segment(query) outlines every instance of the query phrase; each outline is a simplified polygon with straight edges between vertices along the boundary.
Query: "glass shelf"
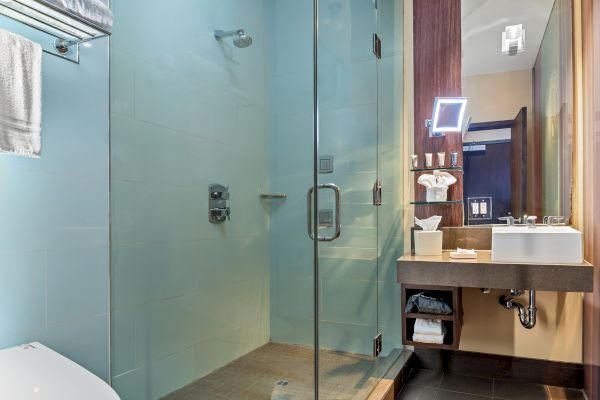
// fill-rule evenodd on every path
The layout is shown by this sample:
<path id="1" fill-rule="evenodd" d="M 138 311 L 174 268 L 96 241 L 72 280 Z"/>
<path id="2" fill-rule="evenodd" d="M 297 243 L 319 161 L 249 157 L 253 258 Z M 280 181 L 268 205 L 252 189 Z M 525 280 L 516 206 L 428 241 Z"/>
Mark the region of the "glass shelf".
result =
<path id="1" fill-rule="evenodd" d="M 439 171 L 450 171 L 463 172 L 463 168 L 459 166 L 457 167 L 450 167 L 430 168 L 414 168 L 409 171 L 416 172 L 434 171 L 438 170 Z"/>
<path id="2" fill-rule="evenodd" d="M 410 204 L 417 205 L 432 205 L 441 204 L 439 205 L 448 204 L 462 204 L 463 202 L 463 200 L 452 200 L 448 201 L 435 202 L 419 201 L 414 201 L 410 202 Z"/>

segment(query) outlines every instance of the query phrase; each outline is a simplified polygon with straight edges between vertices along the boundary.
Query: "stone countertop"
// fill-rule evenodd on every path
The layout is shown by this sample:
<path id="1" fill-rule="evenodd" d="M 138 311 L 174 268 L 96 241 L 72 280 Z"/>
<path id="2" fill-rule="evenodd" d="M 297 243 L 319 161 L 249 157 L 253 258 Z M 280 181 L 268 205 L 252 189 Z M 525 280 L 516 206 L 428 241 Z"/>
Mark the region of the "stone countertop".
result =
<path id="1" fill-rule="evenodd" d="M 398 283 L 444 286 L 482 288 L 503 289 L 514 289 L 567 292 L 592 292 L 594 267 L 586 262 L 579 264 L 522 264 L 491 261 L 491 250 L 479 250 L 477 259 L 450 259 L 450 251 L 444 251 L 442 256 L 418 256 L 411 254 L 405 255 L 397 260 L 397 279 Z"/>

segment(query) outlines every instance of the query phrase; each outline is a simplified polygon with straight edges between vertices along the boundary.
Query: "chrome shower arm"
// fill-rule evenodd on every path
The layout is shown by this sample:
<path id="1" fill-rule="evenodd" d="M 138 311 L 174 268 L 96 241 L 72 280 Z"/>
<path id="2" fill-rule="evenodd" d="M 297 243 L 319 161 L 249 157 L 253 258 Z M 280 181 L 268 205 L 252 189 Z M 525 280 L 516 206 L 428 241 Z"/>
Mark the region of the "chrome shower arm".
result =
<path id="1" fill-rule="evenodd" d="M 235 30 L 226 31 L 220 30 L 215 30 L 214 33 L 215 38 L 219 39 L 230 36 L 244 34 L 244 30 L 242 29 L 237 29 Z"/>

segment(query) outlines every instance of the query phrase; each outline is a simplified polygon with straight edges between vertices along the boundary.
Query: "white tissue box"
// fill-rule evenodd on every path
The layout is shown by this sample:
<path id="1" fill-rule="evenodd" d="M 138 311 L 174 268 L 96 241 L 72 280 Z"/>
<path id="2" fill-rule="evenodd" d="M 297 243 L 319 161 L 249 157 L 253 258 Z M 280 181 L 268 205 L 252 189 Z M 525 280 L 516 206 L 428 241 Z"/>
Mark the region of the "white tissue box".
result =
<path id="1" fill-rule="evenodd" d="M 447 197 L 448 187 L 432 187 L 426 189 L 426 201 L 429 202 L 442 202 L 447 201 Z"/>
<path id="2" fill-rule="evenodd" d="M 442 247 L 443 231 L 430 231 L 414 230 L 415 253 L 416 255 L 427 256 L 435 256 L 442 255 Z"/>

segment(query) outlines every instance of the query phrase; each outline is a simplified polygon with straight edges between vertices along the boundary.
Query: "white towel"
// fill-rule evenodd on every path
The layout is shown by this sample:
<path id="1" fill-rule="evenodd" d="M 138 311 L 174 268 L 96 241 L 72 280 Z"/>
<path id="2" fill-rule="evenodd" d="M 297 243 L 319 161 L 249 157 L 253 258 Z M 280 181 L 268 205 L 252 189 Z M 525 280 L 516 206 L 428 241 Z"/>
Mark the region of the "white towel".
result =
<path id="1" fill-rule="evenodd" d="M 443 335 L 443 328 L 442 321 L 438 319 L 434 320 L 426 319 L 419 319 L 421 318 L 415 320 L 414 333 L 418 334 L 431 335 Z"/>
<path id="2" fill-rule="evenodd" d="M 414 333 L 413 336 L 413 341 L 416 342 L 422 343 L 437 344 L 443 344 L 445 335 L 434 335 L 422 334 Z"/>
<path id="3" fill-rule="evenodd" d="M 43 0 L 48 3 L 49 3 L 78 16 L 110 32 L 113 26 L 113 13 L 106 4 L 99 0 Z"/>
<path id="4" fill-rule="evenodd" d="M 6 152 L 29 157 L 39 157 L 41 149 L 41 120 L 42 98 L 41 66 L 42 60 L 42 50 L 40 45 L 22 37 L 0 29 L 0 152 Z"/>

